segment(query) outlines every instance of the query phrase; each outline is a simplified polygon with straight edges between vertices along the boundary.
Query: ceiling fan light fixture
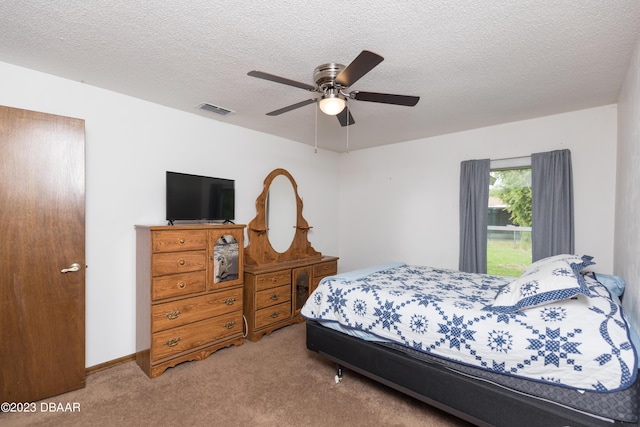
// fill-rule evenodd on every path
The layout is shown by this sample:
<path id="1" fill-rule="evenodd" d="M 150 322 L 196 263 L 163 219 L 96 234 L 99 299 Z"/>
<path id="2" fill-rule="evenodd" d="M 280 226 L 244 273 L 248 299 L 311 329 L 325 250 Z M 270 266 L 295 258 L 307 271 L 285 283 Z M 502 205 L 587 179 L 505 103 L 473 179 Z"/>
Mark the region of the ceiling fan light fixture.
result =
<path id="1" fill-rule="evenodd" d="M 342 112 L 346 105 L 346 100 L 338 94 L 330 92 L 321 97 L 319 101 L 319 108 L 324 114 L 334 116 Z"/>
<path id="2" fill-rule="evenodd" d="M 316 118 L 318 108 L 326 115 L 335 116 L 342 127 L 346 127 L 355 123 L 354 119 L 346 105 L 348 101 L 354 100 L 412 107 L 416 105 L 420 98 L 416 96 L 412 96 L 372 92 L 357 91 L 348 90 L 352 85 L 378 65 L 385 58 L 375 53 L 364 49 L 348 66 L 336 63 L 326 63 L 314 68 L 313 79 L 315 84 L 311 85 L 272 74 L 256 70 L 250 71 L 248 75 L 254 77 L 302 89 L 320 94 L 309 99 L 266 113 L 269 116 L 276 116 L 302 107 L 312 103 L 316 103 Z"/>

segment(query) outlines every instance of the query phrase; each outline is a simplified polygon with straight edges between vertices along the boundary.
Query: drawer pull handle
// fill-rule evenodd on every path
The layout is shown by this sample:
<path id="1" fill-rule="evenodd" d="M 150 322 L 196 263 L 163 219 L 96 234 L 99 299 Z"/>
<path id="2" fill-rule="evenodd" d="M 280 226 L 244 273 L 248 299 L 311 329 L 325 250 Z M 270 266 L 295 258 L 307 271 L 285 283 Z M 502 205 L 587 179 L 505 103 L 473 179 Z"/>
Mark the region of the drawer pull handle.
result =
<path id="1" fill-rule="evenodd" d="M 271 300 L 275 301 L 279 299 L 279 294 L 273 294 L 270 298 Z"/>
<path id="2" fill-rule="evenodd" d="M 184 289 L 186 285 L 185 286 L 185 282 L 180 282 L 179 281 L 178 286 L 180 289 Z"/>
<path id="3" fill-rule="evenodd" d="M 186 243 L 185 242 L 185 240 L 186 239 L 183 238 L 179 239 L 179 243 L 182 244 Z"/>
<path id="4" fill-rule="evenodd" d="M 272 278 L 272 283 L 276 283 L 280 280 L 279 279 L 277 276 Z"/>
<path id="5" fill-rule="evenodd" d="M 233 321 L 226 323 L 224 326 L 225 328 L 230 329 L 234 327 L 236 323 L 235 321 Z"/>
<path id="6" fill-rule="evenodd" d="M 179 260 L 179 264 L 180 266 L 184 266 L 185 265 L 185 261 L 183 260 Z"/>
<path id="7" fill-rule="evenodd" d="M 270 314 L 270 317 L 275 319 L 275 318 L 279 317 L 280 312 L 279 314 L 279 312 L 274 312 Z"/>
<path id="8" fill-rule="evenodd" d="M 165 344 L 170 347 L 172 347 L 178 344 L 180 340 L 180 339 L 178 336 L 177 338 L 173 338 L 170 340 L 166 341 L 166 343 Z"/>
<path id="9" fill-rule="evenodd" d="M 165 317 L 170 320 L 176 319 L 182 313 L 179 311 L 173 311 L 165 314 Z"/>
<path id="10" fill-rule="evenodd" d="M 230 298 L 225 299 L 224 304 L 229 305 L 233 305 L 235 303 L 236 299 L 232 297 L 228 297 Z"/>

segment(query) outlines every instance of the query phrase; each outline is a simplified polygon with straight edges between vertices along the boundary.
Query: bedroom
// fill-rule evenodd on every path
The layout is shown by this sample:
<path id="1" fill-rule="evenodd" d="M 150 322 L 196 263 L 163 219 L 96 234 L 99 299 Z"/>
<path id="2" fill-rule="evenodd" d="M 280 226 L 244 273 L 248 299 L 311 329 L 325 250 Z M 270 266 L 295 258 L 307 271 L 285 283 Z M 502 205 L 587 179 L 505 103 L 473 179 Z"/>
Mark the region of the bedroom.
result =
<path id="1" fill-rule="evenodd" d="M 576 193 L 576 249 L 594 255 L 602 272 L 618 274 L 628 280 L 628 297 L 640 302 L 638 223 L 635 213 L 639 206 L 638 172 L 634 168 L 640 149 L 638 115 L 640 108 L 638 43 L 636 39 L 634 60 L 630 61 L 621 95 L 605 105 L 506 123 L 343 154 L 322 149 L 316 154 L 310 145 L 233 126 L 85 84 L 8 63 L 0 63 L 0 104 L 85 119 L 87 136 L 87 337 L 86 366 L 90 367 L 133 354 L 135 350 L 135 244 L 134 223 L 162 223 L 164 210 L 163 171 L 174 169 L 236 178 L 237 185 L 237 222 L 246 223 L 254 216 L 254 200 L 260 192 L 264 176 L 277 167 L 287 168 L 295 178 L 305 202 L 305 217 L 314 228 L 310 236 L 316 250 L 341 257 L 340 270 L 348 270 L 387 260 L 385 251 L 406 262 L 454 268 L 457 264 L 457 184 L 460 161 L 480 157 L 503 158 L 568 147 L 573 153 Z M 353 46 L 351 56 L 367 46 Z M 232 160 L 220 161 L 221 150 Z M 628 311 L 640 322 L 640 316 L 629 307 Z"/>

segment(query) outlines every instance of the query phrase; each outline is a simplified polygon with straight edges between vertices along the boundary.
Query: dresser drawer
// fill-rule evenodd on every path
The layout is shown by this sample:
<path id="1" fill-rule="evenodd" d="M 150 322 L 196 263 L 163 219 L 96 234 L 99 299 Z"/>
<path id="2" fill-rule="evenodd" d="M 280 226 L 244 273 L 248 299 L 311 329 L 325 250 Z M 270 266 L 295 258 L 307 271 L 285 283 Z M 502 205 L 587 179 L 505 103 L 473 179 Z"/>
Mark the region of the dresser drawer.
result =
<path id="1" fill-rule="evenodd" d="M 314 278 L 319 278 L 323 277 L 337 274 L 337 261 L 333 261 L 314 265 L 313 270 L 313 274 Z"/>
<path id="2" fill-rule="evenodd" d="M 203 270 L 206 268 L 207 261 L 206 250 L 200 251 L 171 252 L 165 253 L 157 253 L 152 255 L 152 267 L 153 275 L 156 276 Z"/>
<path id="3" fill-rule="evenodd" d="M 291 313 L 291 301 L 262 309 L 255 312 L 255 328 L 258 329 L 264 327 L 282 320 L 286 320 L 290 317 Z"/>
<path id="4" fill-rule="evenodd" d="M 187 273 L 161 276 L 153 278 L 152 285 L 152 297 L 153 301 L 168 298 L 181 296 L 205 291 L 206 287 L 206 271 L 196 271 Z"/>
<path id="5" fill-rule="evenodd" d="M 286 270 L 277 272 L 263 274 L 256 276 L 256 289 L 259 290 L 267 289 L 291 283 L 291 270 Z"/>
<path id="6" fill-rule="evenodd" d="M 182 251 L 206 249 L 207 245 L 207 230 L 164 230 L 161 232 L 152 232 L 152 252 L 163 252 Z"/>
<path id="7" fill-rule="evenodd" d="M 256 309 L 260 309 L 285 302 L 290 301 L 291 299 L 291 284 L 287 284 L 282 286 L 274 288 L 264 290 L 256 292 Z"/>
<path id="8" fill-rule="evenodd" d="M 152 334 L 151 353 L 151 362 L 186 351 L 235 335 L 242 334 L 243 324 L 241 311 L 237 311 L 232 313 L 178 327 Z"/>
<path id="9" fill-rule="evenodd" d="M 242 310 L 242 288 L 225 291 L 159 304 L 152 305 L 152 332 L 156 332 L 217 316 L 233 312 Z"/>

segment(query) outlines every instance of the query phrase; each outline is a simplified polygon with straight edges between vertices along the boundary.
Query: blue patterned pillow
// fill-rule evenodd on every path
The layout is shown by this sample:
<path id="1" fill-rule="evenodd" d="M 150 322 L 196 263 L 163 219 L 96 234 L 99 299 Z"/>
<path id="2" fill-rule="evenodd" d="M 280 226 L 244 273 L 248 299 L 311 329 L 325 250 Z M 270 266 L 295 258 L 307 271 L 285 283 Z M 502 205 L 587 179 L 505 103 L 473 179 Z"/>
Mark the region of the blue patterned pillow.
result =
<path id="1" fill-rule="evenodd" d="M 579 294 L 591 295 L 580 271 L 587 266 L 595 264 L 590 256 L 559 255 L 538 261 L 530 265 L 518 279 L 503 287 L 497 295 L 492 306 L 485 307 L 489 310 L 504 313 L 511 313 L 556 301 L 572 298 Z"/>

